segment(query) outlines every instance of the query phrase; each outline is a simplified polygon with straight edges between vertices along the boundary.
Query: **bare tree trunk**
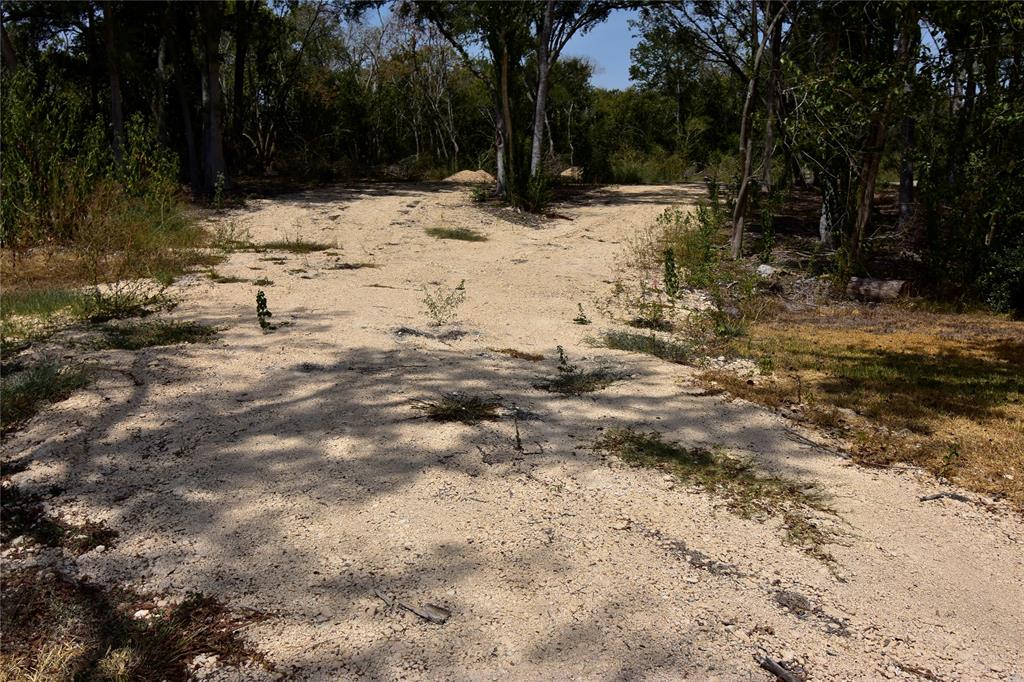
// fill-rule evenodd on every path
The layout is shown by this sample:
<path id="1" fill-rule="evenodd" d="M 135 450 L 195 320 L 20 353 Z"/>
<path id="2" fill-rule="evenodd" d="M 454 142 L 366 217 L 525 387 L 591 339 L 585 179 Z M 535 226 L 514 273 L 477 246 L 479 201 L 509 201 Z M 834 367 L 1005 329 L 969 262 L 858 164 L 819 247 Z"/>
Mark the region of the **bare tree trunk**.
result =
<path id="1" fill-rule="evenodd" d="M 18 60 L 16 52 L 5 28 L 0 24 L 0 39 L 2 39 L 2 66 L 6 69 L 12 69 L 16 68 L 18 64 Z"/>
<path id="2" fill-rule="evenodd" d="M 772 157 L 774 150 L 774 127 L 776 116 L 777 93 L 780 74 L 780 51 L 782 27 L 781 21 L 775 23 L 770 40 L 770 68 L 767 98 L 767 107 L 765 123 L 765 143 L 762 167 L 762 184 L 770 190 L 773 186 L 772 175 Z M 766 7 L 771 7 L 772 1 L 768 0 Z"/>
<path id="3" fill-rule="evenodd" d="M 223 18 L 223 5 L 219 2 L 206 2 L 199 5 L 202 29 L 204 52 L 204 67 L 202 71 L 202 82 L 204 115 L 203 146 L 203 189 L 208 192 L 213 190 L 217 182 L 226 176 L 226 167 L 223 148 L 223 101 L 220 78 L 222 60 L 219 49 L 220 38 Z"/>
<path id="4" fill-rule="evenodd" d="M 867 227 L 870 222 L 873 208 L 874 191 L 883 150 L 886 130 L 885 124 L 881 115 L 877 115 L 870 125 L 867 143 L 867 150 L 862 161 L 854 227 L 848 244 L 851 264 L 856 264 L 861 257 L 863 242 Z"/>
<path id="5" fill-rule="evenodd" d="M 731 244 L 731 255 L 734 259 L 740 257 L 743 243 L 745 214 L 751 186 L 752 156 L 753 152 L 751 142 L 752 112 L 758 73 L 768 35 L 773 32 L 776 24 L 780 19 L 782 12 L 777 11 L 771 23 L 765 30 L 763 37 L 759 42 L 757 36 L 757 0 L 751 0 L 751 18 L 752 28 L 751 45 L 757 45 L 756 52 L 751 64 L 747 92 L 741 118 L 740 145 L 740 160 L 742 172 L 741 183 L 734 208 Z"/>
<path id="6" fill-rule="evenodd" d="M 538 79 L 533 126 L 533 134 L 531 154 L 530 173 L 531 178 L 537 178 L 541 171 L 542 148 L 546 115 L 546 100 L 550 67 L 549 58 L 549 41 L 552 28 L 553 0 L 546 0 L 543 19 L 538 42 Z"/>
<path id="7" fill-rule="evenodd" d="M 502 125 L 503 156 L 504 160 L 506 185 L 504 195 L 505 199 L 511 200 L 513 192 L 516 186 L 516 175 L 513 130 L 512 126 L 511 105 L 509 90 L 509 56 L 507 46 L 503 41 L 500 59 L 499 96 L 501 105 L 500 110 Z"/>
<path id="8" fill-rule="evenodd" d="M 243 0 L 236 3 L 235 18 L 235 54 L 233 92 L 232 132 L 235 145 L 240 147 L 242 139 L 244 123 L 244 75 L 249 43 L 249 33 L 251 6 L 249 0 Z"/>
<path id="9" fill-rule="evenodd" d="M 122 96 L 115 38 L 115 15 L 111 1 L 105 1 L 102 3 L 104 18 L 107 65 L 110 88 L 110 95 L 113 153 L 116 161 L 120 162 L 123 156 L 124 138 L 124 125 Z"/>

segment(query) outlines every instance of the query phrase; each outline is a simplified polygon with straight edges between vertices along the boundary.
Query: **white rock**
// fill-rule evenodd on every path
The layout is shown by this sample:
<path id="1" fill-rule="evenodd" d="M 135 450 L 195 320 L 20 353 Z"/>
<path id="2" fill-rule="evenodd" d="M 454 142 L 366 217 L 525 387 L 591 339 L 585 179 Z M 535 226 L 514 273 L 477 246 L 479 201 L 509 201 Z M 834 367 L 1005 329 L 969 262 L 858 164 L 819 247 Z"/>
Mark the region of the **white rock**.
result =
<path id="1" fill-rule="evenodd" d="M 770 278 L 774 276 L 778 271 L 778 269 L 766 264 L 760 264 L 756 269 L 757 275 L 763 278 Z"/>
<path id="2" fill-rule="evenodd" d="M 148 617 L 150 613 L 150 611 L 146 609 L 141 609 L 136 611 L 133 615 L 133 619 L 140 620 L 144 619 Z"/>
<path id="3" fill-rule="evenodd" d="M 93 551 L 97 553 L 103 553 L 106 549 L 105 545 L 97 545 L 99 546 L 95 547 Z"/>
<path id="4" fill-rule="evenodd" d="M 10 543 L 12 547 L 20 547 L 24 545 L 27 541 L 26 537 L 22 535 L 15 538 Z"/>

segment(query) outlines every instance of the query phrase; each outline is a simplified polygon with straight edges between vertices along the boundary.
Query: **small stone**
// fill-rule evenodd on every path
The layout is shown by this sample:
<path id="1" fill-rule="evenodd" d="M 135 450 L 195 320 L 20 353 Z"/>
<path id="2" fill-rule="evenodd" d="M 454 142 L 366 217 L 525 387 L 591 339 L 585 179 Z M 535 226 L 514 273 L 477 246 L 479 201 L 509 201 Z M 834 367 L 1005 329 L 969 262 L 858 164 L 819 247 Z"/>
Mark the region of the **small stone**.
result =
<path id="1" fill-rule="evenodd" d="M 620 518 L 613 523 L 611 527 L 614 530 L 624 530 L 630 527 L 630 523 L 629 519 L 625 518 Z"/>
<path id="2" fill-rule="evenodd" d="M 105 545 L 99 545 L 95 547 L 93 551 L 97 553 L 103 553 L 106 549 Z"/>
<path id="3" fill-rule="evenodd" d="M 151 612 L 147 609 L 138 609 L 133 615 L 133 619 L 137 620 L 141 620 L 147 618 Z"/>
<path id="4" fill-rule="evenodd" d="M 786 649 L 782 651 L 780 655 L 781 660 L 786 661 L 793 661 L 796 657 L 795 653 L 791 650 Z"/>
<path id="5" fill-rule="evenodd" d="M 20 547 L 24 545 L 27 541 L 26 537 L 22 535 L 15 538 L 10 543 L 12 547 Z"/>

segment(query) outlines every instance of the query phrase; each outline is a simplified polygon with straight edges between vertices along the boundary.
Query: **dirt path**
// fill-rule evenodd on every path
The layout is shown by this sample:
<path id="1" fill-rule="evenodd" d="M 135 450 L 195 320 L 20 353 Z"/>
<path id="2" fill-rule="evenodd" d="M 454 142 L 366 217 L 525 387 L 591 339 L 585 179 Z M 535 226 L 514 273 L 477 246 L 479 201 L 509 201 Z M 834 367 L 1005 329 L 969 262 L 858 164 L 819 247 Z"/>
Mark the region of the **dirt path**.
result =
<path id="1" fill-rule="evenodd" d="M 1017 517 L 949 499 L 920 502 L 938 484 L 913 472 L 864 470 L 802 437 L 783 419 L 752 405 L 704 395 L 687 386 L 688 368 L 587 345 L 583 338 L 611 325 L 595 311 L 624 238 L 671 204 L 693 202 L 697 188 L 612 188 L 558 211 L 573 217 L 535 228 L 509 223 L 470 204 L 465 189 L 381 186 L 317 192 L 258 202 L 229 216 L 257 242 L 300 237 L 338 243 L 335 251 L 304 256 L 237 253 L 218 272 L 275 281 L 265 288 L 275 321 L 293 324 L 263 335 L 254 316 L 254 287 L 249 283 L 214 284 L 196 275 L 178 285 L 184 301 L 174 315 L 223 326 L 219 343 L 97 354 L 134 372 L 141 387 L 114 373 L 38 418 L 5 446 L 34 465 L 15 480 L 28 488 L 62 484 L 57 510 L 102 520 L 121 534 L 113 549 L 80 557 L 81 571 L 104 580 L 132 580 L 149 592 L 205 592 L 271 615 L 245 632 L 271 660 L 300 679 L 619 679 L 768 680 L 754 658 L 765 654 L 806 670 L 810 679 L 1024 679 L 1024 523 Z M 846 544 L 830 546 L 836 570 L 784 543 L 778 524 L 742 520 L 702 492 L 670 486 L 658 472 L 612 465 L 588 449 L 604 427 L 636 425 L 688 444 L 716 445 L 755 457 L 763 469 L 822 484 L 846 526 Z M 441 425 L 418 419 L 410 401 L 445 391 L 492 393 L 536 417 L 519 423 L 526 454 L 515 451 L 512 421 Z M 566 399 L 530 387 L 539 377 L 553 375 L 556 344 L 581 364 L 613 363 L 632 377 L 590 396 Z M 464 280 L 468 294 L 460 316 L 465 336 L 446 342 L 394 332 L 401 326 L 425 329 L 421 285 Z M 413 604 L 436 603 L 452 612 L 445 625 L 431 625 L 404 611 L 387 609 L 375 589 Z M 473 227 L 490 237 L 481 243 L 433 240 L 424 227 Z M 542 363 L 517 360 L 488 350 L 509 347 L 546 355 Z M 596 322 L 589 327 L 572 324 L 580 302 Z M 341 263 L 372 262 L 377 268 L 333 269 Z M 256 675 L 220 670 L 228 678 Z"/>

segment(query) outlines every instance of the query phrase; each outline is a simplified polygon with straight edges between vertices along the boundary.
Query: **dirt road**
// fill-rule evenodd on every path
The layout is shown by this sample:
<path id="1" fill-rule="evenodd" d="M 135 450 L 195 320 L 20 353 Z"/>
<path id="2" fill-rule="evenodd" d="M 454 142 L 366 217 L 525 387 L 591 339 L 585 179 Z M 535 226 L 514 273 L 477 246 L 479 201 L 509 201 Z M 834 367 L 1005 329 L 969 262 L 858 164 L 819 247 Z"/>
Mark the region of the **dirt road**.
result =
<path id="1" fill-rule="evenodd" d="M 593 302 L 607 295 L 615 258 L 628 234 L 649 224 L 664 207 L 695 201 L 697 187 L 609 188 L 557 210 L 569 218 L 532 226 L 505 220 L 470 203 L 467 191 L 455 187 L 363 186 L 257 201 L 224 217 L 257 242 L 302 238 L 337 243 L 337 249 L 308 255 L 236 253 L 218 271 L 250 282 L 217 284 L 197 275 L 175 285 L 183 300 L 173 316 L 221 326 L 216 344 L 95 352 L 105 363 L 130 369 L 142 385 L 105 373 L 92 387 L 46 411 L 7 444 L 8 453 L 34 462 L 15 482 L 30 488 L 63 485 L 57 511 L 103 521 L 121 534 L 112 548 L 80 557 L 81 571 L 106 581 L 130 580 L 145 591 L 175 594 L 196 590 L 269 615 L 244 632 L 282 670 L 302 679 L 616 679 L 770 680 L 755 659 L 765 654 L 816 679 L 1024 679 L 1024 526 L 1019 517 L 951 499 L 919 501 L 939 484 L 910 470 L 867 470 L 806 439 L 781 417 L 746 403 L 705 395 L 688 384 L 690 369 L 642 356 L 593 348 L 584 339 L 614 325 L 599 315 Z M 668 438 L 752 456 L 764 470 L 819 484 L 830 496 L 845 531 L 832 568 L 784 542 L 778 523 L 741 520 L 708 494 L 671 484 L 658 472 L 607 462 L 588 448 L 604 428 L 628 425 L 660 431 Z M 411 402 L 449 391 L 495 395 L 529 415 L 518 422 L 525 454 L 514 449 L 514 424 L 508 418 L 475 426 L 426 422 Z M 582 366 L 613 365 L 630 376 L 597 393 L 569 399 L 533 388 L 538 378 L 554 376 L 557 344 Z M 463 336 L 442 341 L 396 330 L 430 330 L 421 305 L 424 283 L 463 281 L 468 295 L 459 315 Z M 386 605 L 375 590 L 413 605 L 436 604 L 452 614 L 442 626 Z M 252 279 L 262 278 L 274 321 L 291 323 L 265 335 L 256 323 Z M 424 234 L 427 227 L 469 227 L 488 235 L 485 242 L 440 241 Z M 545 355 L 537 364 L 496 353 L 502 347 Z M 220 669 L 213 676 L 248 679 L 259 671 Z M 595 324 L 573 324 L 580 303 Z M 342 269 L 344 264 L 373 263 L 376 268 Z"/>

